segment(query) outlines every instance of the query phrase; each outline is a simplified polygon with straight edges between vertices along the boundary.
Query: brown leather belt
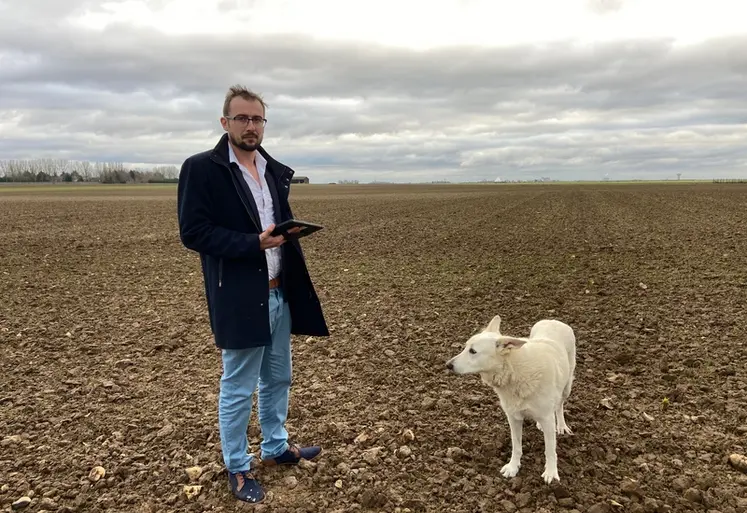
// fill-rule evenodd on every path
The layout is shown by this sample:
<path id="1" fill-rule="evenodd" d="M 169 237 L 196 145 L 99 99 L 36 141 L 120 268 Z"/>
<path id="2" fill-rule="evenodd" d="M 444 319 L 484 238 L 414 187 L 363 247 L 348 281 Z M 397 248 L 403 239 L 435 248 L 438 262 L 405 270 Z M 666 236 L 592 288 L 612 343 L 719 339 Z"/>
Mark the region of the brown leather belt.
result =
<path id="1" fill-rule="evenodd" d="M 280 279 L 278 278 L 273 278 L 273 279 L 269 281 L 269 288 L 272 289 L 278 287 L 280 284 Z"/>

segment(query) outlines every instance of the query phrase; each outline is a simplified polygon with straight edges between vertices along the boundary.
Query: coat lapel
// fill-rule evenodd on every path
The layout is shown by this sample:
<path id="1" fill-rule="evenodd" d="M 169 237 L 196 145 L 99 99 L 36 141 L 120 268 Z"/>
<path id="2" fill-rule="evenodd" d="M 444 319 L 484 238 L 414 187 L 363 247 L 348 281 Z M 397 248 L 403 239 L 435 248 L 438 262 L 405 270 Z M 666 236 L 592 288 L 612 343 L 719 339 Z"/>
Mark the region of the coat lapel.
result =
<path id="1" fill-rule="evenodd" d="M 284 221 L 283 214 L 285 210 L 280 204 L 281 200 L 287 202 L 292 177 L 294 173 L 292 169 L 277 162 L 261 146 L 257 149 L 267 162 L 265 176 L 275 207 L 276 224 Z M 254 197 L 237 164 L 229 162 L 228 145 L 228 134 L 223 135 L 213 150 L 212 155 L 213 160 L 229 169 L 233 182 L 240 197 L 257 229 L 261 232 L 261 221 Z"/>

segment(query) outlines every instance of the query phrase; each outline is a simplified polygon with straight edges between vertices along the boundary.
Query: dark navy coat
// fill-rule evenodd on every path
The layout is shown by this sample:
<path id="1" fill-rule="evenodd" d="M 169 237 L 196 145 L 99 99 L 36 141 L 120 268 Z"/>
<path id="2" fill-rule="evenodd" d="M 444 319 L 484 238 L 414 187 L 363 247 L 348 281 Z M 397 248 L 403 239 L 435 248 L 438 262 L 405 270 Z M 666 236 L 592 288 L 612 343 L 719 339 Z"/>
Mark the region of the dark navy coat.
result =
<path id="1" fill-rule="evenodd" d="M 177 204 L 180 238 L 185 247 L 199 253 L 201 262 L 210 322 L 216 345 L 220 348 L 239 349 L 269 345 L 271 341 L 269 317 L 269 283 L 267 262 L 264 251 L 259 249 L 259 235 L 262 231 L 256 203 L 237 165 L 228 161 L 228 137 L 225 133 L 214 149 L 196 154 L 186 159 L 181 168 L 178 184 Z M 301 246 L 297 239 L 282 244 L 282 264 L 281 285 L 290 308 L 292 333 L 319 336 L 329 336 L 320 302 L 308 272 Z M 293 170 L 270 157 L 262 147 L 259 152 L 267 161 L 265 176 L 273 199 L 277 224 L 294 217 L 288 200 Z"/>

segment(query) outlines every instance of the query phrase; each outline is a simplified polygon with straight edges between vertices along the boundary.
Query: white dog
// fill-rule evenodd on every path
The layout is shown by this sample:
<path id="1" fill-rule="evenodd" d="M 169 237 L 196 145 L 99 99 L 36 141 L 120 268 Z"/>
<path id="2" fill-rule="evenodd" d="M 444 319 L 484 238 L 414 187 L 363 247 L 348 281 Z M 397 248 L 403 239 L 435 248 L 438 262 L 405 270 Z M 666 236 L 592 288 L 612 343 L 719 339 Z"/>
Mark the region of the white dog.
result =
<path id="1" fill-rule="evenodd" d="M 541 320 L 533 326 L 528 338 L 507 336 L 500 333 L 501 318 L 497 314 L 484 331 L 471 337 L 462 352 L 447 362 L 447 368 L 457 374 L 468 374 L 479 373 L 483 382 L 492 387 L 497 394 L 510 426 L 512 446 L 511 460 L 500 470 L 504 477 L 515 477 L 521 467 L 523 422 L 525 418 L 534 419 L 544 435 L 545 451 L 545 469 L 542 477 L 547 484 L 560 479 L 557 471 L 556 434 L 571 434 L 564 418 L 564 403 L 570 394 L 575 372 L 576 348 L 576 339 L 571 326 L 556 320 Z"/>

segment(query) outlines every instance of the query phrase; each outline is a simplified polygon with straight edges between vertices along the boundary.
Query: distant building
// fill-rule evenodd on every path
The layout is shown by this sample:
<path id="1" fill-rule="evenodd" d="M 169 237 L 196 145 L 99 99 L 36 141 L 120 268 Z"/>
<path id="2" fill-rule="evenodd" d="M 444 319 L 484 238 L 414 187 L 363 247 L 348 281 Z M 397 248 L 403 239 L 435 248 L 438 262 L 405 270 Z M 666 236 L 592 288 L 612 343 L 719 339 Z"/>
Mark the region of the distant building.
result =
<path id="1" fill-rule="evenodd" d="M 292 178 L 291 183 L 306 183 L 306 184 L 310 183 L 309 178 L 305 176 L 298 176 Z"/>

